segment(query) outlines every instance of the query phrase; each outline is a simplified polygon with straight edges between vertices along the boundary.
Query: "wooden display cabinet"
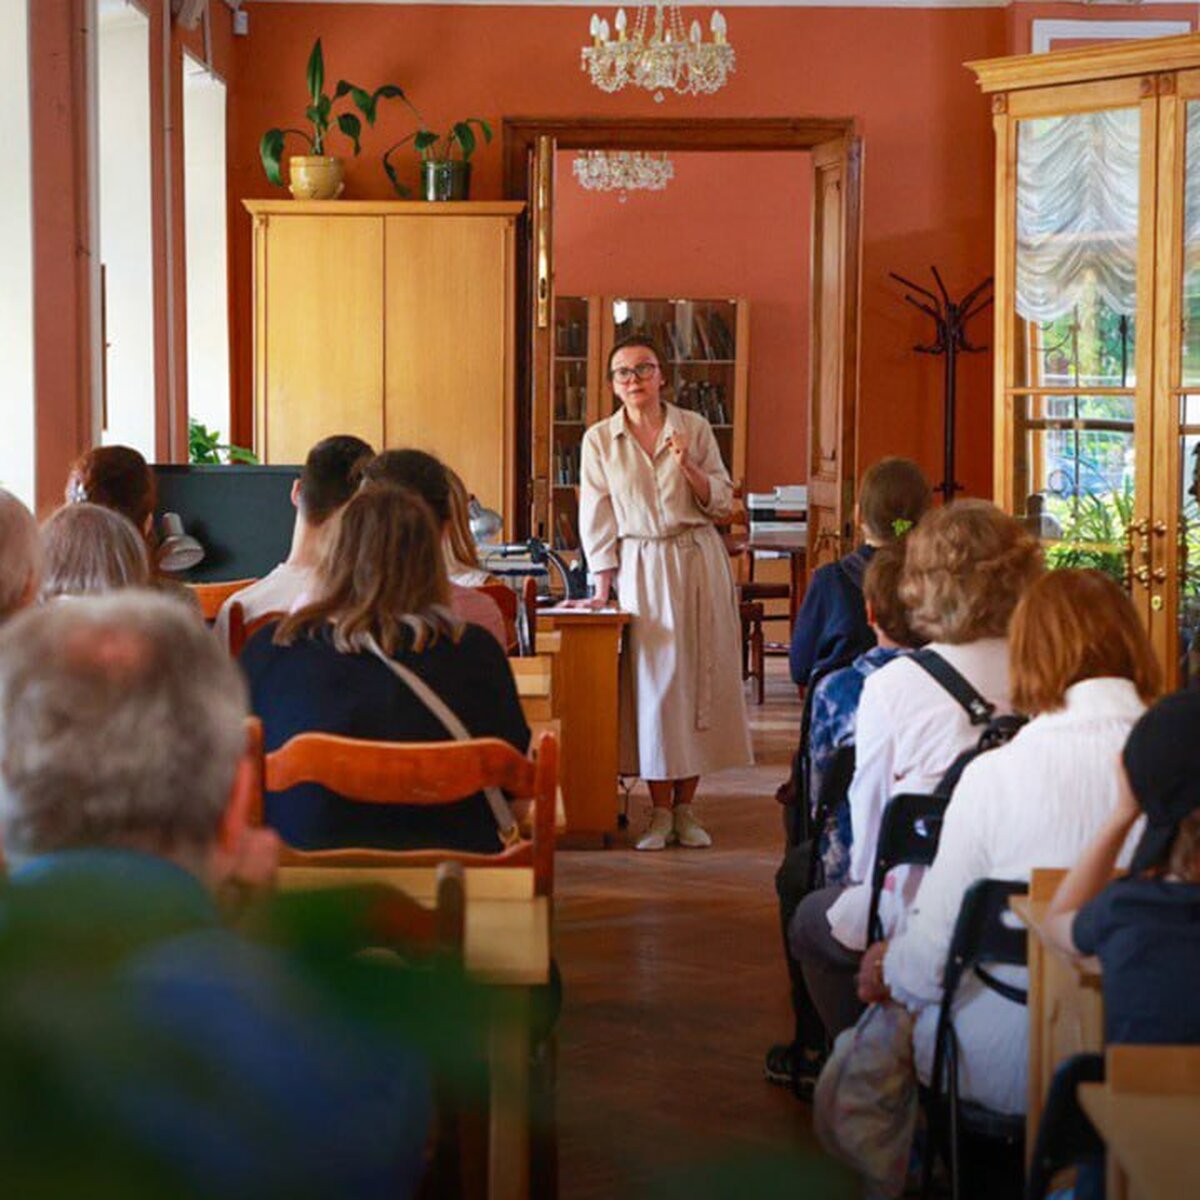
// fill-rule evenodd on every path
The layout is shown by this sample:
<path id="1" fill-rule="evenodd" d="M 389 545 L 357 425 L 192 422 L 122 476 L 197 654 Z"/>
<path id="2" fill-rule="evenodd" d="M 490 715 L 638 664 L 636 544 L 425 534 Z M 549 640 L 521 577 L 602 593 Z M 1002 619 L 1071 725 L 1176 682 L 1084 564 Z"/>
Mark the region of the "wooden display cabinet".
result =
<path id="1" fill-rule="evenodd" d="M 972 63 L 982 88 L 991 98 L 996 144 L 995 496 L 998 503 L 1040 533 L 1050 565 L 1098 567 L 1124 582 L 1145 622 L 1171 687 L 1200 675 L 1200 513 L 1191 492 L 1200 436 L 1200 34 Z"/>
<path id="2" fill-rule="evenodd" d="M 749 304 L 742 300 L 648 299 L 591 296 L 554 298 L 553 382 L 548 464 L 540 464 L 548 483 L 546 513 L 534 512 L 534 528 L 543 530 L 557 549 L 577 549 L 579 446 L 586 427 L 613 414 L 617 402 L 604 373 L 609 353 L 617 340 L 635 333 L 651 336 L 667 357 L 664 367 L 670 402 L 701 412 L 710 421 L 727 468 L 735 482 L 745 479 L 748 398 Z"/>
<path id="3" fill-rule="evenodd" d="M 255 450 L 266 463 L 300 463 L 316 440 L 336 433 L 356 434 L 377 447 L 415 446 L 432 452 L 459 472 L 470 491 L 504 516 L 508 536 L 515 530 L 515 224 L 524 207 L 521 203 L 445 203 L 273 200 L 244 202 L 254 221 Z"/>

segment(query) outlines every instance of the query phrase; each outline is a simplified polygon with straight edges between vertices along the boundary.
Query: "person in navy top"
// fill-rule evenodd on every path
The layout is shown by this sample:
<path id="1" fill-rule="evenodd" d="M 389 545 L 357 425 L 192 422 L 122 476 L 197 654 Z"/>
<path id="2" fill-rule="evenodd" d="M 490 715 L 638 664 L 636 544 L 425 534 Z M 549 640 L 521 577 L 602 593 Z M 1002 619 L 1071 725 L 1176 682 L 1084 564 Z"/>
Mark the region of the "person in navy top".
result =
<path id="1" fill-rule="evenodd" d="M 868 622 L 862 592 L 863 575 L 876 547 L 892 542 L 917 523 L 931 503 L 932 495 L 928 481 L 915 463 L 899 457 L 884 458 L 868 469 L 861 482 L 855 516 L 865 542 L 838 562 L 820 566 L 810 577 L 794 627 L 790 651 L 791 678 L 800 687 L 806 687 L 813 675 L 835 665 L 846 665 L 875 645 L 875 636 Z"/>
<path id="2" fill-rule="evenodd" d="M 1123 750 L 1120 769 L 1125 783 L 1123 802 L 1061 884 L 1049 909 L 1049 933 L 1067 953 L 1098 956 L 1102 965 L 1106 1044 L 1200 1044 L 1200 1008 L 1193 999 L 1200 989 L 1200 737 L 1200 692 L 1173 693 L 1149 710 L 1133 728 Z M 1104 1195 L 1103 1143 L 1076 1102 L 1077 1083 L 1103 1079 L 1103 1059 L 1098 1055 L 1079 1055 L 1060 1066 L 1048 1094 L 1032 1167 L 1039 1179 L 1049 1177 L 1057 1166 L 1074 1158 L 1080 1165 L 1075 1192 L 1077 1200 L 1096 1200 Z M 1135 824 L 1146 818 L 1125 877 L 1111 879 Z"/>
<path id="3" fill-rule="evenodd" d="M 412 491 L 389 484 L 367 484 L 343 510 L 337 535 L 319 568 L 312 602 L 258 633 L 247 644 L 239 661 L 249 681 L 252 709 L 261 719 L 268 753 L 302 732 L 328 732 L 356 738 L 405 742 L 453 740 L 453 734 L 384 659 L 390 658 L 419 677 L 454 713 L 473 737 L 500 737 L 525 754 L 531 739 L 507 659 L 494 637 L 481 628 L 454 619 L 440 532 L 426 503 Z M 377 805 L 350 801 L 316 785 L 301 785 L 266 797 L 265 820 L 289 845 L 306 849 L 340 847 L 404 848 L 439 847 L 486 853 L 502 849 L 496 817 L 482 793 L 448 806 Z"/>

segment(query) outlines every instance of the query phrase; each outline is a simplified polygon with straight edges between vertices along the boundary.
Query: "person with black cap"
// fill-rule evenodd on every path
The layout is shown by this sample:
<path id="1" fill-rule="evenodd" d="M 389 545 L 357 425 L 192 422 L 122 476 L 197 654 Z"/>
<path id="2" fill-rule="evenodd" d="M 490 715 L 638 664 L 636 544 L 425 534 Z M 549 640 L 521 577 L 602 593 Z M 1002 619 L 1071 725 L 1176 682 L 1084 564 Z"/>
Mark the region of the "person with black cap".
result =
<path id="1" fill-rule="evenodd" d="M 1062 883 L 1051 904 L 1048 933 L 1068 953 L 1098 956 L 1102 962 L 1106 1044 L 1200 1044 L 1200 1007 L 1193 1002 L 1200 987 L 1200 736 L 1200 692 L 1180 692 L 1165 698 L 1147 712 L 1133 728 L 1122 753 L 1123 799 L 1109 821 Z M 1049 1088 L 1031 1162 L 1027 1196 L 1045 1195 L 1055 1172 L 1072 1163 L 1077 1167 L 1074 1200 L 1097 1200 L 1104 1196 L 1104 1145 L 1075 1098 L 1078 1083 L 1103 1081 L 1105 1060 L 1098 1054 L 1082 1054 L 1063 1061 Z M 1112 873 L 1132 832 L 1141 818 L 1145 819 L 1127 875 L 1114 881 Z"/>
<path id="2" fill-rule="evenodd" d="M 1058 940 L 1072 953 L 1099 956 L 1103 970 L 1107 1043 L 1200 1043 L 1200 1007 L 1191 1002 L 1200 985 L 1200 694 L 1185 691 L 1167 697 L 1148 711 L 1132 729 L 1122 755 L 1126 794 L 1117 811 L 1061 885 L 1049 909 Z M 1112 871 L 1132 828 L 1143 815 L 1146 821 L 1132 858 L 1128 876 L 1112 882 Z"/>

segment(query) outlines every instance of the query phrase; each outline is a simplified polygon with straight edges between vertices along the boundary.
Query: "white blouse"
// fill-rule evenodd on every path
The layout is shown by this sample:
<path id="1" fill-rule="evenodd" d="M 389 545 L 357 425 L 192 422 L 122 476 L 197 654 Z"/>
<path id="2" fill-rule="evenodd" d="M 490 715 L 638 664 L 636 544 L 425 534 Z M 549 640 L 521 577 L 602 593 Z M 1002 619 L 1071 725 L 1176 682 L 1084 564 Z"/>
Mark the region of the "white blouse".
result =
<path id="1" fill-rule="evenodd" d="M 924 875 L 902 931 L 890 942 L 883 967 L 893 997 L 921 1015 L 913 1038 L 922 1077 L 929 1077 L 944 965 L 963 896 L 971 884 L 984 877 L 1027 882 L 1034 867 L 1063 868 L 1073 865 L 1115 808 L 1119 798 L 1118 759 L 1131 728 L 1145 709 L 1131 681 L 1103 678 L 1080 682 L 1068 690 L 1064 709 L 1034 718 L 1009 744 L 985 754 L 966 769 L 947 808 L 936 859 Z M 955 1019 L 962 1050 L 964 1095 L 1000 1111 L 1021 1112 L 1025 1104 L 1027 1011 L 983 988 L 972 975 L 960 987 Z M 1024 988 L 1027 973 L 1021 968 L 995 968 L 995 974 Z"/>
<path id="2" fill-rule="evenodd" d="M 851 949 L 865 950 L 871 879 L 883 809 L 894 794 L 931 792 L 960 753 L 976 744 L 982 729 L 971 723 L 964 709 L 932 676 L 908 657 L 900 657 L 869 676 L 864 684 L 855 724 L 856 769 L 849 791 L 852 838 L 850 876 L 854 882 L 830 908 L 828 917 L 834 938 Z M 997 714 L 1010 712 L 1007 644 L 1004 638 L 989 638 L 962 645 L 935 643 L 928 646 L 958 670 L 984 698 L 996 705 Z M 892 931 L 914 893 L 922 870 L 899 868 L 881 898 L 880 913 L 885 930 Z"/>

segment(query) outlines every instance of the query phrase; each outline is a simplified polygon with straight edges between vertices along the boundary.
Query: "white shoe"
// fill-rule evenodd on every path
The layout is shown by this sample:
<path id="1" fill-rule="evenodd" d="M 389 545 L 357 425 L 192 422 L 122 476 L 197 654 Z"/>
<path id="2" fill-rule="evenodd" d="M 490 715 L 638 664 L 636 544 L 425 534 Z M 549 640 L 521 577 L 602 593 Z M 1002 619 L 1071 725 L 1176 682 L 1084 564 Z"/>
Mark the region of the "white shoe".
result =
<path id="1" fill-rule="evenodd" d="M 706 848 L 712 845 L 712 838 L 701 825 L 694 814 L 693 805 L 689 804 L 677 804 L 674 809 L 674 833 L 680 845 L 689 848 Z"/>
<path id="2" fill-rule="evenodd" d="M 641 851 L 655 851 L 665 849 L 668 844 L 675 840 L 675 831 L 673 827 L 671 810 L 665 807 L 655 806 L 652 810 L 650 822 L 647 828 L 635 845 L 635 849 Z"/>

